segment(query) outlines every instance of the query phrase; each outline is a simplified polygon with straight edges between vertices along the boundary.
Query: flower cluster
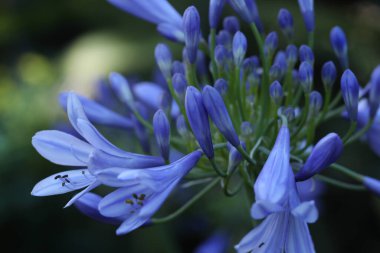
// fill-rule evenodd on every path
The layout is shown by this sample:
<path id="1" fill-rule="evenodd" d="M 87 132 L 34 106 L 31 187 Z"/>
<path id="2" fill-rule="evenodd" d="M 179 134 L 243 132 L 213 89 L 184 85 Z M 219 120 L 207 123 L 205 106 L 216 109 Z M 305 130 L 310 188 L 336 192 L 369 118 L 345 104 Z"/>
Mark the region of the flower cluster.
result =
<path id="1" fill-rule="evenodd" d="M 75 131 L 74 135 L 54 130 L 37 132 L 31 143 L 41 155 L 53 163 L 77 168 L 55 174 L 39 182 L 32 191 L 32 195 L 41 196 L 60 194 L 82 189 L 65 206 L 75 205 L 81 212 L 94 219 L 118 225 L 117 234 L 125 234 L 145 224 L 165 222 L 177 216 L 193 203 L 218 184 L 227 196 L 238 195 L 243 185 L 253 200 L 251 211 L 252 218 L 261 222 L 234 247 L 239 252 L 309 253 L 315 251 L 307 223 L 314 223 L 319 216 L 314 201 L 302 201 L 302 182 L 313 181 L 326 183 L 352 190 L 368 189 L 380 196 L 380 181 L 360 174 L 336 163 L 346 146 L 357 140 L 367 140 L 376 154 L 380 155 L 379 143 L 380 66 L 375 69 L 367 86 L 361 89 L 354 74 L 349 68 L 348 47 L 345 34 L 339 26 L 331 30 L 330 39 L 339 67 L 332 61 L 325 62 L 321 71 L 324 93 L 315 90 L 315 56 L 313 51 L 315 22 L 313 0 L 298 0 L 309 41 L 301 45 L 294 45 L 293 15 L 286 8 L 278 11 L 278 25 L 284 36 L 266 30 L 260 18 L 255 0 L 209 0 L 209 33 L 206 37 L 201 28 L 201 18 L 195 6 L 189 6 L 181 16 L 166 0 L 141 1 L 137 0 L 109 0 L 114 6 L 157 25 L 158 32 L 168 39 L 183 45 L 182 60 L 174 60 L 167 44 L 157 44 L 154 55 L 162 77 L 152 82 L 131 82 L 119 73 L 111 73 L 103 85 L 99 102 L 69 92 L 60 94 L 60 104 L 66 111 L 70 122 Z M 161 219 L 151 218 L 182 180 L 195 180 L 205 178 L 206 186 L 175 213 Z M 137 137 L 143 154 L 124 151 L 111 143 L 98 131 L 94 124 L 123 129 L 128 134 Z M 328 119 L 342 116 L 348 119 L 350 127 L 342 138 L 336 133 L 329 133 L 319 140 L 314 139 L 317 127 Z M 349 184 L 318 174 L 330 167 L 355 180 L 358 184 Z M 239 17 L 250 28 L 256 41 L 248 42 L 247 37 L 240 29 Z M 103 197 L 91 192 L 102 185 L 113 190 Z M 238 16 L 220 17 L 226 5 L 231 6 Z M 115 99 L 106 99 L 113 95 L 123 109 L 123 114 L 115 111 Z M 341 88 L 337 94 L 332 91 L 339 75 Z M 241 184 L 231 190 L 232 177 L 239 178 Z M 257 55 L 248 55 L 253 44 L 257 46 Z"/>

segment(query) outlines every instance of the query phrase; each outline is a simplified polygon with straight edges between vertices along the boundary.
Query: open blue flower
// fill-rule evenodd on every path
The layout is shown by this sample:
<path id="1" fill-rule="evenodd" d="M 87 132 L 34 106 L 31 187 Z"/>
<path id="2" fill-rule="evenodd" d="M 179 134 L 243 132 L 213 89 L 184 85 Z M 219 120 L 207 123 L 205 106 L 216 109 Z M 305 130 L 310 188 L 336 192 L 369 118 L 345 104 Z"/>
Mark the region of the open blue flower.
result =
<path id="1" fill-rule="evenodd" d="M 177 12 L 169 2 L 165 0 L 152 0 L 148 1 L 134 0 L 107 0 L 112 4 L 121 9 L 131 14 L 140 18 L 148 21 L 157 25 L 158 31 L 164 36 L 169 39 L 177 41 L 184 41 L 184 35 L 182 27 L 182 19 L 181 15 Z"/>
<path id="2" fill-rule="evenodd" d="M 119 188 L 106 196 L 99 202 L 99 208 L 101 215 L 112 218 L 125 216 L 125 219 L 116 232 L 119 235 L 125 234 L 139 227 L 148 221 L 160 207 L 182 178 L 196 165 L 202 154 L 200 151 L 194 151 L 186 156 L 168 165 L 157 167 L 148 168 L 141 170 L 134 170 L 117 167 L 110 168 L 102 170 L 97 173 L 97 177 L 103 184 Z"/>
<path id="3" fill-rule="evenodd" d="M 51 176 L 43 180 L 36 184 L 32 191 L 32 195 L 37 196 L 44 196 L 60 194 L 80 189 L 86 187 L 83 191 L 74 196 L 66 206 L 70 205 L 82 195 L 100 185 L 94 174 L 98 170 L 103 168 L 105 162 L 107 167 L 114 166 L 126 166 L 130 168 L 143 168 L 162 165 L 164 162 L 162 158 L 158 157 L 136 154 L 124 151 L 118 148 L 105 139 L 91 123 L 88 119 L 78 97 L 72 93 L 69 93 L 67 103 L 67 111 L 70 122 L 74 128 L 86 141 L 84 141 L 63 132 L 53 130 L 37 132 L 32 140 L 32 144 L 43 157 L 52 162 L 61 165 L 82 167 L 83 169 L 65 171 Z M 103 155 L 104 159 L 99 155 Z M 84 170 L 83 167 L 88 167 Z"/>
<path id="4" fill-rule="evenodd" d="M 312 240 L 306 223 L 316 222 L 318 216 L 318 212 L 313 201 L 305 202 L 301 203 L 297 190 L 293 172 L 289 163 L 289 131 L 287 127 L 283 126 L 280 130 L 275 144 L 254 186 L 256 198 L 256 200 L 251 209 L 251 216 L 255 219 L 261 219 L 265 218 L 263 222 L 246 235 L 235 248 L 240 253 L 252 252 L 269 253 L 280 253 L 284 252 L 291 253 L 311 253 L 315 252 Z"/>

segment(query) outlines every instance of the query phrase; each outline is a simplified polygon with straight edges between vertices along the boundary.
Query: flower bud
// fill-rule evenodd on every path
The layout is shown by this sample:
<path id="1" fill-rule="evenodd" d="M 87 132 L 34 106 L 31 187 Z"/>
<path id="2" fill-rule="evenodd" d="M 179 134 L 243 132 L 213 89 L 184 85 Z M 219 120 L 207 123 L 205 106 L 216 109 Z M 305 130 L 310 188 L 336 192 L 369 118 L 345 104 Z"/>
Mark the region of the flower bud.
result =
<path id="1" fill-rule="evenodd" d="M 188 133 L 188 131 L 185 118 L 183 115 L 179 115 L 177 119 L 176 120 L 176 127 L 178 132 L 182 137 L 186 137 Z"/>
<path id="2" fill-rule="evenodd" d="M 302 13 L 306 29 L 309 33 L 314 31 L 315 27 L 314 5 L 314 0 L 298 0 L 301 12 Z"/>
<path id="3" fill-rule="evenodd" d="M 347 40 L 345 34 L 342 29 L 338 26 L 336 26 L 331 30 L 330 35 L 330 41 L 333 49 L 343 69 L 347 69 L 348 67 L 348 51 Z"/>
<path id="4" fill-rule="evenodd" d="M 378 197 L 380 197 L 380 180 L 376 179 L 366 176 L 364 176 L 363 179 L 363 184 L 366 188 L 372 192 Z"/>
<path id="5" fill-rule="evenodd" d="M 177 73 L 173 75 L 172 79 L 173 87 L 175 91 L 179 96 L 180 97 L 184 97 L 185 92 L 187 87 L 187 83 L 186 79 L 184 75 L 180 73 Z"/>
<path id="6" fill-rule="evenodd" d="M 278 36 L 276 32 L 270 32 L 267 36 L 264 43 L 264 49 L 265 53 L 271 57 L 272 57 L 274 53 L 277 49 L 278 45 Z"/>
<path id="7" fill-rule="evenodd" d="M 215 49 L 215 61 L 218 66 L 219 67 L 223 67 L 227 61 L 228 59 L 228 53 L 227 49 L 223 46 L 221 45 L 217 45 Z"/>
<path id="8" fill-rule="evenodd" d="M 239 32 L 236 32 L 233 38 L 232 50 L 235 64 L 236 66 L 240 66 L 242 64 L 247 48 L 247 40 L 245 36 L 242 32 L 238 31 Z"/>
<path id="9" fill-rule="evenodd" d="M 216 37 L 216 45 L 221 45 L 226 47 L 230 47 L 232 40 L 232 36 L 228 31 L 222 30 L 221 30 Z"/>
<path id="10" fill-rule="evenodd" d="M 131 89 L 128 82 L 126 78 L 124 78 L 121 74 L 114 72 L 109 75 L 109 77 L 110 83 L 112 88 L 115 92 L 119 99 L 121 101 L 125 104 L 131 109 L 133 110 L 135 108 L 134 101 L 134 100 Z"/>
<path id="11" fill-rule="evenodd" d="M 322 108 L 323 100 L 322 95 L 317 91 L 312 91 L 310 94 L 310 104 L 309 102 L 310 114 L 312 116 L 316 116 L 321 109 Z"/>
<path id="12" fill-rule="evenodd" d="M 208 85 L 203 88 L 202 94 L 203 102 L 208 114 L 212 120 L 215 125 L 226 139 L 234 146 L 237 147 L 241 144 L 240 143 L 238 136 L 235 130 L 225 105 L 223 99 L 219 93 L 216 89 Z"/>
<path id="13" fill-rule="evenodd" d="M 359 84 L 357 79 L 353 72 L 351 70 L 347 69 L 348 70 L 345 70 L 341 78 L 341 90 L 343 99 L 345 103 L 347 112 L 349 117 L 351 121 L 356 121 L 357 119 L 358 106 L 359 94 Z"/>
<path id="14" fill-rule="evenodd" d="M 156 140 L 161 156 L 167 161 L 169 160 L 170 140 L 170 124 L 168 119 L 163 110 L 159 109 L 154 115 L 153 120 L 153 127 Z"/>
<path id="15" fill-rule="evenodd" d="M 185 11 L 183 15 L 183 27 L 185 38 L 185 46 L 187 54 L 188 61 L 192 64 L 194 64 L 196 60 L 197 56 L 198 47 L 200 40 L 201 36 L 200 23 L 200 19 L 199 14 L 197 10 L 194 6 L 189 6 Z"/>
<path id="16" fill-rule="evenodd" d="M 293 107 L 289 106 L 288 107 L 284 107 L 280 108 L 279 112 L 281 112 L 278 114 L 281 114 L 285 116 L 287 118 L 288 122 L 292 121 L 297 116 L 296 111 Z"/>
<path id="17" fill-rule="evenodd" d="M 275 81 L 271 84 L 270 89 L 270 95 L 275 104 L 278 106 L 281 104 L 283 97 L 283 90 L 281 84 L 277 81 Z"/>
<path id="18" fill-rule="evenodd" d="M 337 71 L 335 65 L 332 61 L 328 61 L 330 62 L 327 62 L 323 65 L 321 73 L 322 79 L 322 81 L 326 89 L 331 90 L 332 87 L 336 80 L 337 76 Z"/>
<path id="19" fill-rule="evenodd" d="M 300 83 L 305 93 L 310 93 L 312 89 L 313 81 L 313 70 L 311 65 L 307 62 L 302 62 L 299 68 L 298 76 L 299 80 Z"/>
<path id="20" fill-rule="evenodd" d="M 263 30 L 263 27 L 260 19 L 257 6 L 255 0 L 230 0 L 229 2 L 232 7 L 239 15 L 244 21 L 250 24 L 254 23 L 260 32 L 264 31 Z"/>
<path id="21" fill-rule="evenodd" d="M 223 8 L 225 3 L 225 0 L 210 0 L 209 11 L 209 21 L 210 27 L 214 29 L 217 28 L 217 27 L 221 14 Z"/>
<path id="22" fill-rule="evenodd" d="M 259 60 L 257 56 L 252 56 L 245 59 L 244 59 L 243 63 L 243 67 L 244 73 L 248 75 L 249 74 L 251 73 L 260 66 L 260 64 Z"/>
<path id="23" fill-rule="evenodd" d="M 309 63 L 312 67 L 314 65 L 315 57 L 314 59 L 314 54 L 312 50 L 309 46 L 303 45 L 299 48 L 299 54 L 300 62 L 304 62 L 305 61 Z"/>
<path id="24" fill-rule="evenodd" d="M 280 69 L 280 75 L 282 79 L 285 76 L 288 66 L 286 58 L 286 55 L 284 51 L 278 51 L 274 59 L 273 65 L 278 65 Z"/>
<path id="25" fill-rule="evenodd" d="M 241 132 L 244 137 L 248 137 L 253 134 L 253 127 L 251 123 L 247 121 L 243 121 L 245 122 L 242 122 L 241 127 L 240 125 Z"/>
<path id="26" fill-rule="evenodd" d="M 159 68 L 166 79 L 171 77 L 172 61 L 172 55 L 170 50 L 167 46 L 167 45 L 161 43 L 157 45 L 155 49 L 155 56 L 156 62 Z"/>
<path id="27" fill-rule="evenodd" d="M 283 33 L 289 41 L 290 40 L 293 38 L 294 32 L 293 16 L 291 14 L 287 9 L 281 8 L 278 14 L 277 20 L 278 18 L 278 23 Z"/>
<path id="28" fill-rule="evenodd" d="M 229 16 L 225 18 L 224 17 L 223 26 L 224 30 L 228 31 L 229 33 L 233 35 L 238 31 L 240 30 L 240 24 L 238 19 L 234 16 Z"/>
<path id="29" fill-rule="evenodd" d="M 303 181 L 308 179 L 316 174 L 321 172 L 324 169 L 329 166 L 337 160 L 340 156 L 343 150 L 343 143 L 339 136 L 334 133 L 330 133 L 323 138 L 316 144 L 308 158 L 303 166 L 299 172 L 295 176 L 297 181 Z"/>
<path id="30" fill-rule="evenodd" d="M 229 143 L 227 143 L 227 147 L 229 151 L 228 167 L 227 172 L 228 170 L 228 174 L 232 173 L 239 165 L 241 162 L 243 158 L 240 152 L 233 146 Z M 242 142 L 241 144 L 244 149 L 245 149 L 245 144 Z"/>
<path id="31" fill-rule="evenodd" d="M 185 68 L 183 63 L 179 61 L 174 61 L 172 65 L 172 74 L 175 75 L 173 74 L 179 73 L 185 75 Z"/>
<path id="32" fill-rule="evenodd" d="M 227 92 L 228 88 L 228 84 L 226 80 L 221 78 L 217 80 L 214 85 L 215 89 L 220 93 L 220 95 L 224 96 Z"/>
<path id="33" fill-rule="evenodd" d="M 185 106 L 186 112 L 190 126 L 195 137 L 198 143 L 205 154 L 210 160 L 214 157 L 214 153 L 212 140 L 207 112 L 205 108 L 203 98 L 202 100 L 202 95 L 194 86 L 189 86 L 186 91 L 185 102 Z"/>
<path id="34" fill-rule="evenodd" d="M 297 62 L 298 56 L 298 50 L 296 46 L 294 45 L 288 45 L 286 49 L 286 61 L 288 65 L 292 68 L 294 67 Z"/>
<path id="35" fill-rule="evenodd" d="M 372 73 L 371 78 L 370 88 L 369 95 L 370 113 L 371 117 L 374 117 L 376 114 L 378 110 L 380 103 L 380 65 L 376 67 Z"/>
<path id="36" fill-rule="evenodd" d="M 271 66 L 269 76 L 270 74 L 270 79 L 272 82 L 276 80 L 280 80 L 282 76 L 281 73 L 282 75 L 281 67 L 277 64 L 275 64 Z"/>

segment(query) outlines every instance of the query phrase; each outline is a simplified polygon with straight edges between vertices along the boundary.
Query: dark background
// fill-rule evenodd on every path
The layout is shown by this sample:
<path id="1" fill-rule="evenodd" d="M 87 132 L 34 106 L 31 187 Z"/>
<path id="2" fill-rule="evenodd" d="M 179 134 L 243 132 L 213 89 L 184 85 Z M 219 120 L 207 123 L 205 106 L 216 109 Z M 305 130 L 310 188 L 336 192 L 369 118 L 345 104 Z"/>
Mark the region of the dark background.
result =
<path id="1" fill-rule="evenodd" d="M 140 229 L 123 237 L 116 237 L 113 226 L 101 224 L 84 217 L 74 208 L 62 209 L 68 199 L 69 195 L 43 198 L 30 197 L 30 191 L 39 180 L 62 169 L 46 161 L 35 152 L 30 143 L 32 135 L 37 131 L 56 127 L 58 122 L 65 122 L 65 116 L 58 106 L 56 99 L 59 90 L 74 90 L 91 96 L 95 80 L 111 71 L 121 71 L 127 74 L 136 73 L 147 78 L 154 66 L 154 45 L 165 40 L 156 34 L 154 26 L 122 12 L 102 0 L 0 0 L 0 252 L 149 252 L 190 252 L 217 229 L 228 232 L 231 238 L 230 249 L 250 228 L 250 217 L 242 206 L 240 198 L 226 199 L 218 190 L 212 193 L 200 203 L 170 224 Z M 368 193 L 358 193 L 327 187 L 325 193 L 321 198 L 321 214 L 318 223 L 310 226 L 317 251 L 342 253 L 357 252 L 371 253 L 380 252 L 380 201 Z M 328 32 L 335 25 L 340 25 L 346 32 L 349 42 L 351 68 L 357 73 L 362 85 L 366 83 L 372 70 L 380 61 L 380 5 L 375 1 L 316 1 L 317 28 L 316 41 L 317 69 L 325 61 L 334 57 L 329 42 Z M 365 144 L 359 143 L 347 148 L 341 161 L 361 172 L 380 178 L 380 161 Z M 279 7 L 288 7 L 292 12 L 296 21 L 297 45 L 305 42 L 306 37 L 296 1 L 257 0 L 267 30 L 271 28 L 277 30 L 276 18 Z M 320 135 L 331 129 L 342 133 L 347 126 L 343 119 L 327 122 L 320 130 Z M 198 0 L 193 2 L 200 10 L 205 34 L 207 30 L 207 19 L 208 1 Z M 161 210 L 162 214 L 175 209 L 188 195 L 177 195 Z M 176 1 L 175 5 L 181 14 L 192 1 Z M 224 13 L 233 13 L 228 6 Z M 179 48 L 170 43 L 177 52 Z"/>

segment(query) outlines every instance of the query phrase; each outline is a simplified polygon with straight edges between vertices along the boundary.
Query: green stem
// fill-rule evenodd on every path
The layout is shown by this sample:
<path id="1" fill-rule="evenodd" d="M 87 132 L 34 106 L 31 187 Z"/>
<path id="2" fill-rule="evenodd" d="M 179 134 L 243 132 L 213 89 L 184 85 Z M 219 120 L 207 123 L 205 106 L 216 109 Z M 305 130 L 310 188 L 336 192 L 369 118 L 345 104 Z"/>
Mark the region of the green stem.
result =
<path id="1" fill-rule="evenodd" d="M 341 188 L 349 190 L 360 191 L 364 191 L 366 190 L 364 186 L 360 185 L 351 184 L 339 181 L 322 175 L 316 175 L 315 177 L 320 180 L 328 184 Z"/>
<path id="2" fill-rule="evenodd" d="M 243 148 L 240 144 L 239 148 L 238 146 L 237 149 L 242 155 L 245 159 L 246 160 L 252 165 L 256 165 L 256 161 L 253 160 L 249 155 Z"/>
<path id="3" fill-rule="evenodd" d="M 220 169 L 216 163 L 214 157 L 213 159 L 209 159 L 210 162 L 212 166 L 218 175 L 222 177 L 226 177 L 228 175 Z"/>
<path id="4" fill-rule="evenodd" d="M 218 73 L 218 69 L 215 60 L 215 54 L 216 36 L 216 29 L 214 28 L 212 28 L 210 32 L 210 54 L 212 70 L 211 73 L 213 77 L 214 81 L 216 80 L 219 75 Z"/>
<path id="5" fill-rule="evenodd" d="M 152 223 L 157 224 L 164 223 L 170 221 L 174 219 L 180 215 L 189 208 L 203 196 L 208 192 L 216 185 L 217 185 L 220 179 L 218 178 L 216 178 L 209 184 L 199 192 L 192 198 L 186 203 L 181 207 L 174 212 L 167 216 L 162 218 L 154 218 L 150 221 L 152 221 Z"/>
<path id="6" fill-rule="evenodd" d="M 237 65 L 235 68 L 235 98 L 237 101 L 239 111 L 240 115 L 241 121 L 245 121 L 245 116 L 243 107 L 242 102 L 242 97 L 240 93 L 241 89 L 240 76 L 240 69 Z"/>
<path id="7" fill-rule="evenodd" d="M 354 134 L 351 138 L 348 139 L 345 144 L 347 145 L 355 141 L 364 135 L 371 127 L 373 124 L 374 120 L 373 118 L 369 120 L 365 127 L 360 130 Z"/>
<path id="8" fill-rule="evenodd" d="M 348 168 L 336 163 L 334 163 L 329 167 L 331 167 L 336 170 L 356 180 L 356 181 L 361 182 L 363 181 L 363 176 L 360 174 L 355 172 Z"/>
<path id="9" fill-rule="evenodd" d="M 314 32 L 309 32 L 308 35 L 308 44 L 311 49 L 313 49 L 314 45 Z"/>
<path id="10" fill-rule="evenodd" d="M 357 126 L 357 122 L 355 121 L 351 121 L 350 124 L 350 126 L 347 132 L 343 138 L 342 139 L 342 140 L 345 144 L 355 131 Z"/>

